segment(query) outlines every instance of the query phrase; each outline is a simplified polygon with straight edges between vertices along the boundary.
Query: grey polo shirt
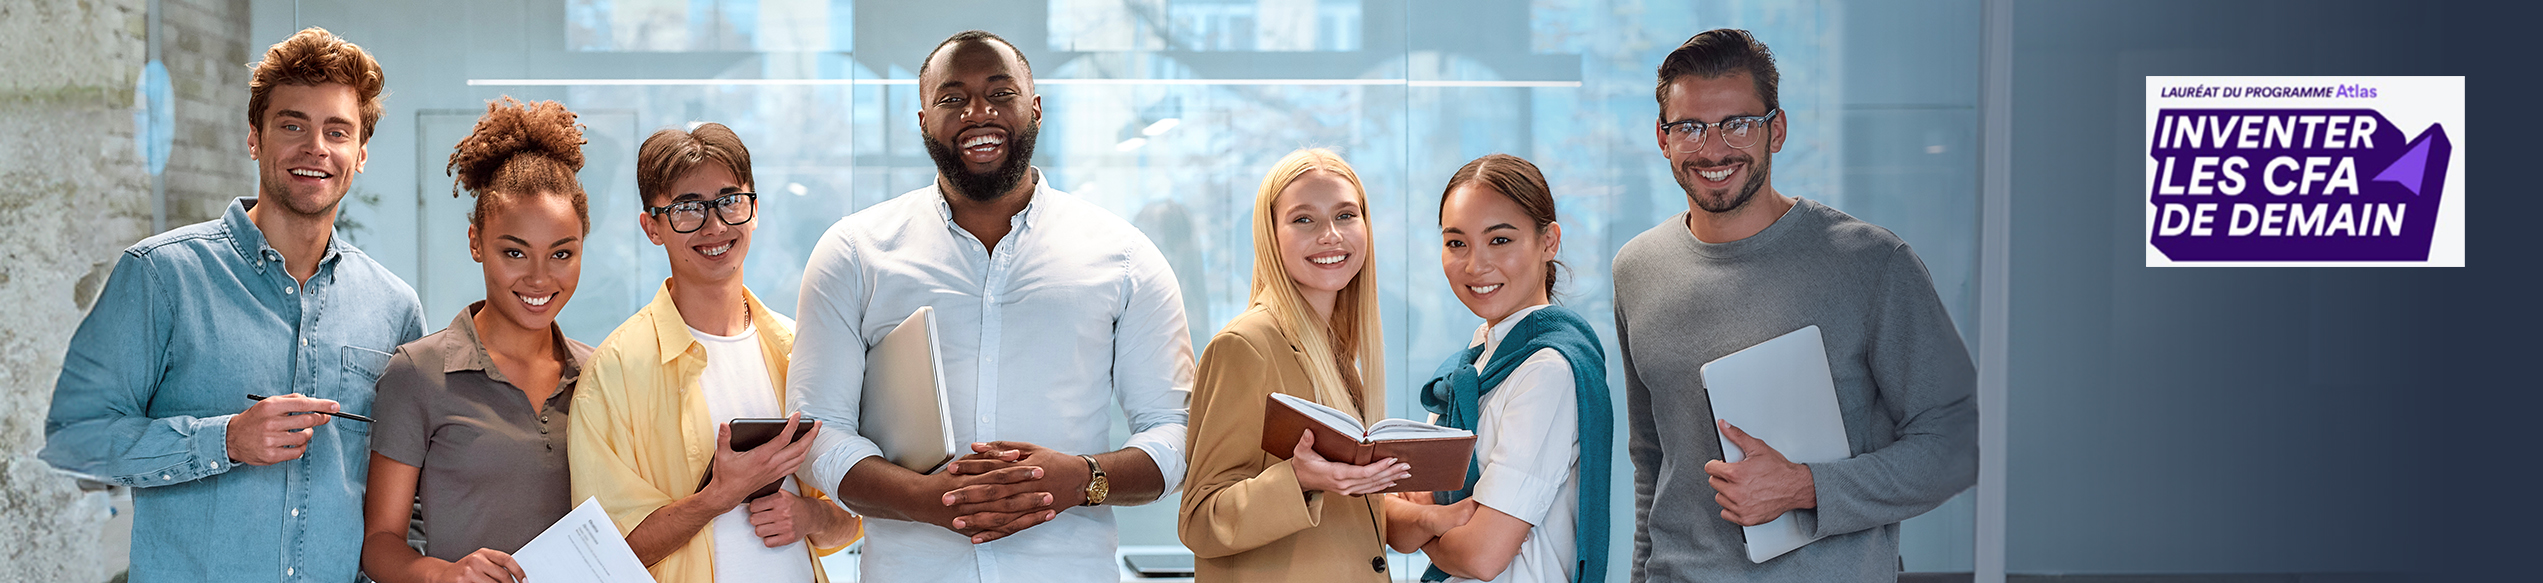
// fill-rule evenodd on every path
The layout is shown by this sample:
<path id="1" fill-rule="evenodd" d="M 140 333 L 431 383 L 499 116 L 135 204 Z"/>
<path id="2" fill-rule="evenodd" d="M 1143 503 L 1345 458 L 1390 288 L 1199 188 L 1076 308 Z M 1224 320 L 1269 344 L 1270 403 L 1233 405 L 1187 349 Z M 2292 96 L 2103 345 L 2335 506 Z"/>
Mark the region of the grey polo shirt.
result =
<path id="1" fill-rule="evenodd" d="M 485 304 L 481 300 L 461 312 L 449 327 L 398 348 L 378 384 L 371 449 L 394 461 L 420 467 L 418 491 L 425 555 L 454 561 L 483 547 L 513 553 L 571 510 L 566 442 L 568 413 L 575 383 L 593 348 L 555 333 L 554 342 L 568 356 L 557 391 L 534 409 L 524 392 L 510 383 L 490 359 L 472 324 L 473 314 Z"/>

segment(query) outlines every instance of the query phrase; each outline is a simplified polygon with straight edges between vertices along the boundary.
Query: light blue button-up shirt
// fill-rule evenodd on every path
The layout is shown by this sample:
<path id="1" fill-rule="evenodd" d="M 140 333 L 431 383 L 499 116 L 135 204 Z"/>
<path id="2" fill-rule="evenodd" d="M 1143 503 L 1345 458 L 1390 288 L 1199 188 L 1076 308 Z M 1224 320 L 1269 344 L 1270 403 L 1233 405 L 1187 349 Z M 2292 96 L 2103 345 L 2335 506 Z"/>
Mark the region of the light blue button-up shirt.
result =
<path id="1" fill-rule="evenodd" d="M 798 479 L 833 486 L 858 462 L 881 452 L 859 429 L 865 351 L 921 306 L 933 306 L 949 419 L 958 446 L 989 440 L 1024 441 L 1074 455 L 1115 450 L 1109 417 L 1118 409 L 1132 433 L 1120 444 L 1146 452 L 1163 474 L 1165 492 L 1174 493 L 1184 477 L 1187 405 L 1195 373 L 1191 345 L 1178 283 L 1160 251 L 1130 223 L 1089 202 L 1047 186 L 1039 172 L 1031 204 L 1009 219 L 1013 230 L 992 250 L 954 222 L 944 195 L 931 185 L 866 209 L 836 223 L 818 242 L 803 278 L 788 392 L 792 409 L 826 422 Z M 1054 520 L 986 544 L 972 545 L 966 536 L 929 524 L 869 517 L 861 567 L 866 581 L 929 581 L 994 583 L 1119 581 L 1114 555 L 1118 538 L 1111 506 L 1066 508 Z"/>
<path id="2" fill-rule="evenodd" d="M 72 338 L 50 408 L 41 458 L 56 466 L 135 488 L 130 581 L 276 581 L 348 582 L 358 575 L 369 424 L 336 418 L 316 428 L 302 458 L 268 466 L 241 466 L 230 460 L 225 443 L 227 421 L 253 403 L 245 395 L 301 394 L 338 401 L 346 413 L 369 414 L 376 380 L 396 347 L 423 335 L 420 301 L 411 287 L 340 237 L 330 240 L 316 272 L 304 285 L 286 271 L 282 257 L 245 215 L 253 199 L 238 199 L 221 219 L 179 228 L 141 241 L 124 251 L 97 301 Z"/>

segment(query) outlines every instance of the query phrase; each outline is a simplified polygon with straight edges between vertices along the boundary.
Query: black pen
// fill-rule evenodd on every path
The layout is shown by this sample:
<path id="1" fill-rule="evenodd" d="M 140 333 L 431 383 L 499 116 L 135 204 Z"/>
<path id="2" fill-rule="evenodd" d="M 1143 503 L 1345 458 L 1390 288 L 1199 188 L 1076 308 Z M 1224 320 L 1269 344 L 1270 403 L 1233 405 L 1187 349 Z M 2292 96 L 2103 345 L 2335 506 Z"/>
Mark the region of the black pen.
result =
<path id="1" fill-rule="evenodd" d="M 315 411 L 311 411 L 308 413 L 319 413 L 334 416 L 340 418 L 369 423 L 374 422 L 371 418 L 355 414 L 335 412 Z M 251 400 L 260 401 L 267 399 L 269 397 L 253 394 L 246 394 Z"/>

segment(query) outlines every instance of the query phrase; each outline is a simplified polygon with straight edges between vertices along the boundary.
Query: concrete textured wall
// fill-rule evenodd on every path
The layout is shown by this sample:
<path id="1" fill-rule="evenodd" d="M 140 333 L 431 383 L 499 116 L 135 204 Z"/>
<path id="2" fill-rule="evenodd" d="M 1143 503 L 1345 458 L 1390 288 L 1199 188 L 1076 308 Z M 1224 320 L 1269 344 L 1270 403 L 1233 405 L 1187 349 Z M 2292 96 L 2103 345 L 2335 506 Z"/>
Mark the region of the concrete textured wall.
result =
<path id="1" fill-rule="evenodd" d="M 261 57 L 264 50 L 282 37 L 249 41 L 249 0 L 162 0 L 162 60 L 170 74 L 176 113 L 174 143 L 165 172 L 169 227 L 217 219 L 233 198 L 253 195 L 255 169 L 247 149 L 247 88 L 251 71 L 245 64 Z"/>
<path id="2" fill-rule="evenodd" d="M 99 496 L 88 495 L 34 457 L 43 442 L 42 422 L 70 331 L 80 322 L 120 248 L 147 234 L 151 215 L 149 176 L 133 142 L 132 93 L 146 55 L 145 0 L 14 0 L 0 6 L 0 129 L 0 229 L 6 238 L 6 258 L 0 265 L 0 343 L 0 402 L 8 403 L 0 419 L 0 534 L 0 581 L 101 581 L 122 557 L 102 557 L 107 512 Z"/>
<path id="3" fill-rule="evenodd" d="M 84 317 L 121 249 L 152 233 L 151 178 L 134 142 L 134 88 L 147 58 L 148 0 L 10 0 L 0 3 L 0 250 L 0 424 L 0 581 L 105 581 L 123 569 L 129 533 L 111 518 L 112 492 L 83 490 L 34 456 L 43 444 L 43 421 L 69 336 Z M 245 147 L 247 3 L 242 0 L 167 0 L 163 6 L 162 40 L 174 90 L 177 134 L 169 169 L 169 226 L 215 218 L 228 198 L 248 193 L 254 181 Z"/>

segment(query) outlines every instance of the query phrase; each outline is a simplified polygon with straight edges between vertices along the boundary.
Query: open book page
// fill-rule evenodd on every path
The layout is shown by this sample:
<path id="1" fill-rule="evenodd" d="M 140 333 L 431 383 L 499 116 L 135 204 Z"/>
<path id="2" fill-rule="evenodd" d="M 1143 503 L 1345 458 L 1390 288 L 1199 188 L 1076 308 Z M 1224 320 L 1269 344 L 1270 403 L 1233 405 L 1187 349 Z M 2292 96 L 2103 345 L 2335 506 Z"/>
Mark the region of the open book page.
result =
<path id="1" fill-rule="evenodd" d="M 1361 443 L 1399 439 L 1417 439 L 1472 436 L 1470 431 L 1445 427 L 1413 420 L 1392 418 L 1380 420 L 1364 429 L 1355 418 L 1340 410 L 1285 393 L 1273 393 L 1272 397 L 1305 414 L 1309 417 L 1347 436 L 1360 436 Z"/>
<path id="2" fill-rule="evenodd" d="M 1340 410 L 1302 398 L 1283 393 L 1274 393 L 1270 396 L 1303 413 L 1309 418 L 1321 423 L 1347 436 L 1365 435 L 1366 431 L 1354 417 Z"/>
<path id="3" fill-rule="evenodd" d="M 1420 439 L 1471 436 L 1472 432 L 1465 430 L 1446 427 L 1407 419 L 1390 418 L 1381 420 L 1369 426 L 1364 440 L 1369 442 L 1404 439 Z"/>

